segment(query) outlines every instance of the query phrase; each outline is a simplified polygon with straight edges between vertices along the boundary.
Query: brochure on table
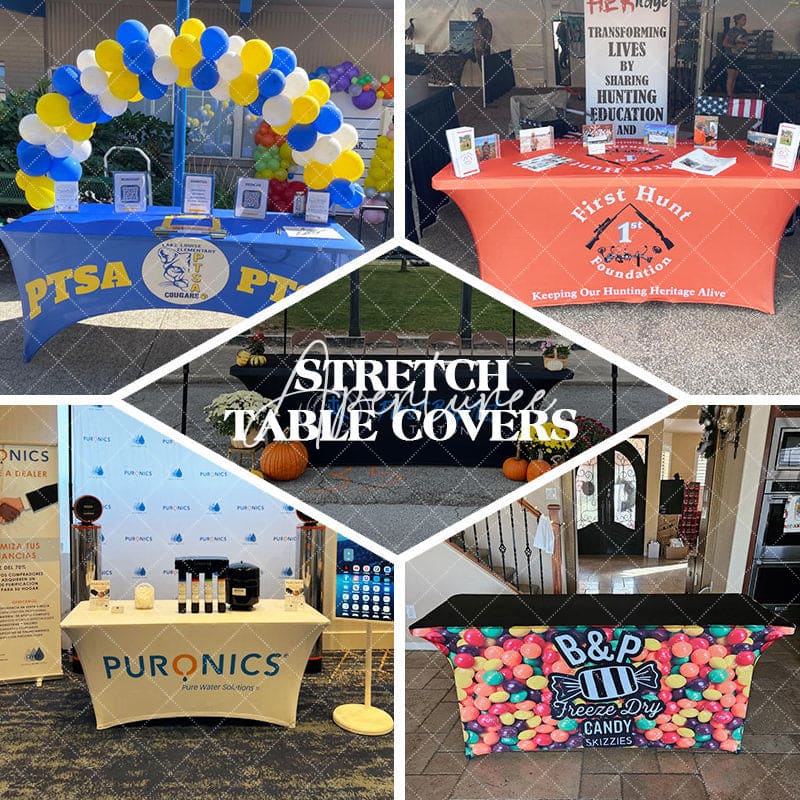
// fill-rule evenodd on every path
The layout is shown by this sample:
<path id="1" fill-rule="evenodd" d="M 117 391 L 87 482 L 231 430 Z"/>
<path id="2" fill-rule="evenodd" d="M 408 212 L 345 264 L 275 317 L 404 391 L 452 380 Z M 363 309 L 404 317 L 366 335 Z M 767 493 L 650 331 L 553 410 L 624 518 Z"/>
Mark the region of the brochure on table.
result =
<path id="1" fill-rule="evenodd" d="M 182 210 L 184 214 L 201 215 L 211 215 L 213 206 L 214 190 L 215 179 L 213 175 L 186 174 L 184 178 L 184 193 Z"/>
<path id="2" fill-rule="evenodd" d="M 474 128 L 468 127 L 455 128 L 446 131 L 448 146 L 456 177 L 461 178 L 480 173 L 480 166 L 475 151 L 475 143 Z"/>
<path id="3" fill-rule="evenodd" d="M 695 150 L 673 161 L 671 165 L 673 168 L 701 175 L 714 176 L 736 164 L 737 158 L 722 158 L 714 156 L 700 148 L 696 148 Z"/>
<path id="4" fill-rule="evenodd" d="M 305 220 L 308 222 L 327 223 L 329 218 L 330 208 L 330 194 L 327 192 L 323 192 L 308 190 L 306 196 Z"/>
<path id="5" fill-rule="evenodd" d="M 777 137 L 771 163 L 774 168 L 790 171 L 794 170 L 800 144 L 800 125 L 785 123 L 781 123 L 778 130 Z"/>
<path id="6" fill-rule="evenodd" d="M 57 213 L 74 213 L 79 211 L 79 185 L 77 181 L 69 182 L 55 182 L 55 202 L 54 211 Z"/>

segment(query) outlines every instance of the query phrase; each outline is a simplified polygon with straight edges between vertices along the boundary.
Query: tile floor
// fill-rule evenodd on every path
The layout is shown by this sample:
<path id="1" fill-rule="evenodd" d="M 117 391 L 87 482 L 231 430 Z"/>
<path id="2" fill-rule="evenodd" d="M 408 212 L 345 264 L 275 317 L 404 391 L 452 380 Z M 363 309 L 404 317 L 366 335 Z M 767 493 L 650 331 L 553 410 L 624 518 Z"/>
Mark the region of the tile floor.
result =
<path id="1" fill-rule="evenodd" d="M 406 800 L 668 800 L 796 800 L 800 783 L 800 635 L 780 640 L 764 654 L 757 664 L 741 754 L 668 752 L 626 748 L 594 749 L 560 753 L 509 753 L 465 759 L 451 670 L 444 656 L 437 651 L 408 651 L 406 655 Z"/>
<path id="2" fill-rule="evenodd" d="M 641 556 L 578 556 L 578 593 L 648 594 L 653 593 L 681 593 L 685 592 L 686 571 L 687 565 L 686 561 L 651 560 Z"/>

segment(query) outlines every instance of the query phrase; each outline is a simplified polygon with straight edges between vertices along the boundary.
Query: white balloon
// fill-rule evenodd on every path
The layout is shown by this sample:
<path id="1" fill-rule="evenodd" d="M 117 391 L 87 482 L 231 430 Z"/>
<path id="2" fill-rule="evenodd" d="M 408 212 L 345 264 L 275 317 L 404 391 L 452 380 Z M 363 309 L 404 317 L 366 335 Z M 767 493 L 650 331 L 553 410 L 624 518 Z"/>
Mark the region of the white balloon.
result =
<path id="1" fill-rule="evenodd" d="M 220 102 L 223 102 L 230 99 L 229 83 L 221 78 L 216 85 L 211 90 L 210 88 L 209 93 L 212 97 Z"/>
<path id="2" fill-rule="evenodd" d="M 51 127 L 45 124 L 37 114 L 33 113 L 25 116 L 21 119 L 18 126 L 20 135 L 24 140 L 34 145 L 43 145 L 47 143 L 55 133 Z"/>
<path id="3" fill-rule="evenodd" d="M 343 123 L 341 127 L 332 136 L 338 141 L 341 146 L 342 151 L 354 149 L 358 142 L 358 133 L 356 128 L 351 124 L 347 123 Z"/>
<path id="4" fill-rule="evenodd" d="M 71 157 L 81 163 L 88 159 L 92 152 L 92 148 L 91 141 L 87 139 L 87 140 L 74 142 L 71 154 Z"/>
<path id="5" fill-rule="evenodd" d="M 342 147 L 338 140 L 331 136 L 320 136 L 312 149 L 313 159 L 323 164 L 330 164 L 334 162 L 342 152 Z"/>
<path id="6" fill-rule="evenodd" d="M 267 124 L 280 126 L 285 125 L 290 121 L 292 110 L 292 103 L 290 99 L 282 95 L 269 98 L 264 102 L 262 109 L 262 115 Z"/>
<path id="7" fill-rule="evenodd" d="M 238 55 L 241 51 L 246 41 L 241 36 L 237 35 L 233 35 L 229 37 L 228 52 Z"/>
<path id="8" fill-rule="evenodd" d="M 306 151 L 298 151 L 292 150 L 292 158 L 294 162 L 300 166 L 304 166 L 315 158 L 312 155 L 314 147 L 312 150 Z"/>
<path id="9" fill-rule="evenodd" d="M 45 145 L 48 152 L 53 158 L 64 158 L 68 156 L 72 153 L 74 142 L 66 133 L 55 133 Z"/>
<path id="10" fill-rule="evenodd" d="M 216 62 L 218 71 L 221 78 L 227 81 L 233 80 L 242 73 L 243 67 L 241 57 L 237 54 L 229 51 L 221 56 Z"/>
<path id="11" fill-rule="evenodd" d="M 109 90 L 99 96 L 99 101 L 103 111 L 110 116 L 115 117 L 119 116 L 127 110 L 128 104 L 126 100 L 120 99 L 111 94 Z"/>
<path id="12" fill-rule="evenodd" d="M 179 75 L 179 68 L 169 55 L 161 55 L 155 61 L 152 70 L 153 76 L 157 82 L 168 86 L 174 83 L 177 79 Z"/>
<path id="13" fill-rule="evenodd" d="M 157 56 L 161 56 L 169 54 L 171 45 L 176 37 L 174 32 L 171 27 L 165 24 L 157 24 L 150 30 L 148 38 L 150 45 Z"/>
<path id="14" fill-rule="evenodd" d="M 285 83 L 282 94 L 291 99 L 295 99 L 306 93 L 309 87 L 309 80 L 307 72 L 302 68 L 298 67 L 286 77 Z"/>
<path id="15" fill-rule="evenodd" d="M 88 67 L 81 72 L 80 79 L 81 86 L 88 94 L 99 95 L 108 89 L 108 75 L 101 67 L 94 65 Z"/>
<path id="16" fill-rule="evenodd" d="M 96 66 L 95 51 L 92 49 L 88 49 L 80 52 L 76 59 L 76 66 L 81 71 L 91 66 Z"/>

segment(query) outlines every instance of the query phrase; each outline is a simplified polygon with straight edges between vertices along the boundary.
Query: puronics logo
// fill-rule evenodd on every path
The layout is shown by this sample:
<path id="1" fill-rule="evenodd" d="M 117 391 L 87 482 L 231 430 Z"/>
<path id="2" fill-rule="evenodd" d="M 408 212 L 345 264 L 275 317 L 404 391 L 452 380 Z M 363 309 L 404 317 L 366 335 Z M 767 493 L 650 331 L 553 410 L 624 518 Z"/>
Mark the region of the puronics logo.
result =
<path id="1" fill-rule="evenodd" d="M 133 679 L 148 678 L 155 679 L 180 677 L 185 684 L 190 678 L 207 676 L 252 677 L 262 676 L 273 677 L 279 673 L 281 665 L 280 660 L 288 655 L 275 652 L 265 654 L 254 652 L 241 654 L 233 652 L 212 654 L 208 653 L 193 654 L 184 652 L 172 656 L 156 653 L 135 655 L 106 655 L 102 657 L 105 675 L 108 680 L 123 675 Z"/>

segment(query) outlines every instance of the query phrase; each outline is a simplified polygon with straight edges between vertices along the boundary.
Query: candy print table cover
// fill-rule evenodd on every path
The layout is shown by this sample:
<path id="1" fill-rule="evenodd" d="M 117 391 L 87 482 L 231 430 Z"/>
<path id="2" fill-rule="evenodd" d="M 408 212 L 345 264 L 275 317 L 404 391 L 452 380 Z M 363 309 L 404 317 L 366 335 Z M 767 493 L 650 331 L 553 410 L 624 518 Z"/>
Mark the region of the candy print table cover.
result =
<path id="1" fill-rule="evenodd" d="M 794 625 L 744 595 L 462 595 L 454 596 L 411 626 L 411 634 L 431 642 L 446 655 L 452 665 L 468 757 L 498 752 L 620 746 L 739 751 L 755 663 L 772 641 L 794 633 Z"/>
<path id="2" fill-rule="evenodd" d="M 432 178 L 432 187 L 449 195 L 464 214 L 476 244 L 481 278 L 533 307 L 610 302 L 640 303 L 650 301 L 703 303 L 733 305 L 773 313 L 776 260 L 784 227 L 800 200 L 800 170 L 789 172 L 771 168 L 770 159 L 746 153 L 745 142 L 721 141 L 713 156 L 737 159 L 734 165 L 714 178 L 671 168 L 671 162 L 691 152 L 694 146 L 683 142 L 672 148 L 644 144 L 637 140 L 620 140 L 604 154 L 590 155 L 580 142 L 558 141 L 554 150 L 521 154 L 518 141 L 502 141 L 501 157 L 482 162 L 479 174 L 457 179 L 450 163 Z"/>

